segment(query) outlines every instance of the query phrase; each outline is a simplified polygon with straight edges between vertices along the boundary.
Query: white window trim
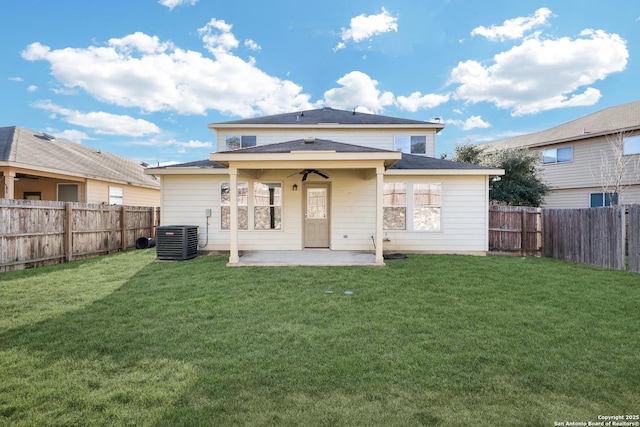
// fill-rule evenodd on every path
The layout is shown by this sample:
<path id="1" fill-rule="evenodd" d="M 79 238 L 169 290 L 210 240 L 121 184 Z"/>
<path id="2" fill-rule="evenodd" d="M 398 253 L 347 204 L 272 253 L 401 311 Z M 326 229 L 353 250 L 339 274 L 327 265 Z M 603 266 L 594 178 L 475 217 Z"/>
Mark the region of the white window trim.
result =
<path id="1" fill-rule="evenodd" d="M 632 135 L 634 136 L 630 136 L 624 137 L 623 142 L 623 155 L 627 156 L 631 156 L 640 154 L 640 135 Z M 638 151 L 633 152 L 629 153 L 626 152 L 627 142 L 628 139 L 631 144 L 632 142 L 634 146 L 637 145 L 638 147 Z"/>
<path id="2" fill-rule="evenodd" d="M 412 232 L 421 233 L 438 233 L 442 232 L 442 210 L 444 187 L 442 182 L 411 182 L 411 187 L 410 192 L 411 196 L 407 203 L 411 205 L 411 219 L 410 223 Z M 440 209 L 440 220 L 438 229 L 428 230 L 416 230 L 414 226 L 414 217 L 415 213 L 414 209 L 415 205 L 414 197 L 414 193 L 413 186 L 416 184 L 423 184 L 440 185 L 440 204 L 437 206 L 433 205 L 429 205 L 429 207 L 436 207 Z"/>
<path id="3" fill-rule="evenodd" d="M 280 232 L 285 232 L 285 184 L 283 181 L 275 180 L 250 180 L 248 181 L 238 181 L 237 185 L 246 184 L 248 188 L 247 201 L 247 205 L 239 205 L 239 207 L 247 207 L 247 229 L 242 229 L 238 228 L 238 232 L 250 232 L 261 233 L 265 232 L 269 233 Z M 254 187 L 254 183 L 273 184 L 280 184 L 282 191 L 282 204 L 280 205 L 282 218 L 280 229 L 255 229 L 255 218 Z M 218 190 L 220 199 L 219 202 L 219 209 L 220 213 L 219 230 L 222 232 L 228 232 L 231 230 L 222 228 L 222 207 L 223 207 L 221 198 L 223 185 L 231 185 L 227 180 L 220 183 Z"/>
<path id="4" fill-rule="evenodd" d="M 109 204 L 112 205 L 123 205 L 124 203 L 124 188 L 122 187 L 109 186 L 109 190 L 108 188 L 109 193 L 108 198 L 109 196 Z M 121 194 L 117 195 L 112 194 L 112 190 L 118 190 Z"/>
<path id="5" fill-rule="evenodd" d="M 445 192 L 445 186 L 443 182 L 425 181 L 391 181 L 385 183 L 402 183 L 406 185 L 407 197 L 407 202 L 405 206 L 397 205 L 397 207 L 405 207 L 405 229 L 383 229 L 385 235 L 399 233 L 419 233 L 436 234 L 444 232 L 443 220 L 443 216 L 445 200 L 444 194 Z M 414 184 L 423 184 L 440 185 L 440 206 L 430 206 L 440 208 L 440 223 L 438 229 L 430 230 L 416 230 L 414 226 L 414 210 L 415 206 L 414 197 Z M 390 205 L 383 205 L 383 207 L 394 207 Z"/>
<path id="6" fill-rule="evenodd" d="M 574 160 L 574 153 L 573 146 L 566 146 L 562 147 L 558 147 L 545 149 L 541 150 L 541 161 L 543 165 L 550 165 L 557 164 L 572 163 Z M 565 149 L 568 148 L 571 150 L 571 160 L 567 161 L 558 162 L 558 155 L 557 153 L 559 149 Z M 544 159 L 544 153 L 550 151 L 555 151 L 555 161 L 549 162 L 545 162 Z"/>

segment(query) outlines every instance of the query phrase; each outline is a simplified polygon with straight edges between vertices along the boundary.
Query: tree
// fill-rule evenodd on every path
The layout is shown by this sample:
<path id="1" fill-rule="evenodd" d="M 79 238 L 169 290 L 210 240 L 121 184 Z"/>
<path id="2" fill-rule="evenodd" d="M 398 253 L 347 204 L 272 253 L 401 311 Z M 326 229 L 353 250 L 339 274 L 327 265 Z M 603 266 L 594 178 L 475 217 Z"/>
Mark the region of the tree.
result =
<path id="1" fill-rule="evenodd" d="M 513 206 L 539 206 L 550 189 L 539 176 L 539 155 L 535 152 L 520 148 L 507 148 L 493 152 L 486 152 L 484 148 L 470 143 L 456 145 L 452 160 L 467 163 L 501 169 L 505 169 L 505 175 L 491 179 L 489 188 L 490 192 L 489 196 L 491 201 L 495 203 Z"/>
<path id="2" fill-rule="evenodd" d="M 625 141 L 632 136 L 629 132 L 621 131 L 607 136 L 606 137 L 607 148 L 601 150 L 596 155 L 596 161 L 597 167 L 593 169 L 594 179 L 599 180 L 603 194 L 611 194 L 615 196 L 610 198 L 611 205 L 616 205 L 621 198 L 624 191 L 630 186 L 640 182 L 640 156 L 625 155 Z"/>
<path id="3" fill-rule="evenodd" d="M 539 153 L 520 148 L 506 148 L 499 151 L 488 153 L 483 156 L 481 165 L 504 169 L 506 174 L 491 181 L 489 191 L 491 201 L 512 206 L 533 206 L 538 207 L 543 201 L 545 195 L 549 192 L 549 188 L 542 180 L 539 175 Z"/>
<path id="4" fill-rule="evenodd" d="M 464 144 L 457 144 L 455 147 L 455 153 L 452 159 L 453 161 L 467 163 L 471 164 L 480 165 L 482 162 L 484 152 L 484 148 L 470 143 Z"/>

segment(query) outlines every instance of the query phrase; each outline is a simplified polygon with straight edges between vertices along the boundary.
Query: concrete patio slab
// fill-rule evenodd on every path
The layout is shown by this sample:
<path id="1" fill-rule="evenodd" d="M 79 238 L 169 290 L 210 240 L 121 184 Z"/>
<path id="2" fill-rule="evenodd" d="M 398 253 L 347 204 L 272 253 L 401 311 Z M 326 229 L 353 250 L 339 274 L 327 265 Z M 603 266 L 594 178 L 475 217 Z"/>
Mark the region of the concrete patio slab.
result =
<path id="1" fill-rule="evenodd" d="M 239 259 L 239 263 L 226 265 L 230 266 L 384 266 L 384 264 L 375 264 L 375 256 L 373 253 L 353 251 L 334 251 L 327 249 L 307 249 L 299 251 L 249 251 L 242 254 Z"/>

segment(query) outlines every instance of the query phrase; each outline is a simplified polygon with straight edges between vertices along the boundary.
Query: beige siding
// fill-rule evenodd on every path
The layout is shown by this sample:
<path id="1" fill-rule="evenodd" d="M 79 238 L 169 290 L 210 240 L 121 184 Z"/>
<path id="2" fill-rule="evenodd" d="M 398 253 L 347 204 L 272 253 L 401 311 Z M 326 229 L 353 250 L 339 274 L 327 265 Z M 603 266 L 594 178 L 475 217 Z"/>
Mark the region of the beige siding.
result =
<path id="1" fill-rule="evenodd" d="M 542 178 L 555 190 L 584 187 L 600 187 L 611 180 L 612 172 L 607 172 L 606 163 L 612 163 L 614 158 L 610 144 L 605 137 L 599 137 L 568 143 L 545 146 L 544 149 L 568 147 L 573 147 L 573 158 L 571 162 L 541 165 Z M 630 161 L 629 166 L 637 162 L 636 167 L 628 167 L 626 176 L 623 180 L 627 183 L 632 182 L 638 182 L 638 170 L 640 166 L 639 155 L 625 157 Z M 541 152 L 543 148 L 536 149 Z"/>
<path id="2" fill-rule="evenodd" d="M 310 137 L 363 146 L 387 150 L 394 150 L 394 136 L 425 135 L 427 140 L 426 155 L 435 158 L 435 131 L 426 129 L 387 129 L 373 130 L 351 129 L 336 129 L 319 127 L 304 129 L 278 129 L 274 130 L 252 129 L 225 129 L 217 133 L 217 152 L 226 151 L 225 141 L 227 136 L 250 135 L 256 135 L 258 145 L 263 145 L 290 141 L 306 137 Z"/>
<path id="3" fill-rule="evenodd" d="M 449 176 L 417 177 L 394 177 L 385 181 L 425 183 L 442 183 L 441 230 L 425 232 L 387 231 L 384 236 L 390 240 L 385 243 L 385 251 L 427 252 L 440 253 L 485 253 L 488 249 L 488 199 L 486 191 L 487 178 L 483 176 L 455 177 Z"/>
<path id="4" fill-rule="evenodd" d="M 85 195 L 85 182 L 69 181 L 40 177 L 36 179 L 21 179 L 16 182 L 14 197 L 17 199 L 21 199 L 25 197 L 24 194 L 30 192 L 37 192 L 41 193 L 41 200 L 57 200 L 57 185 L 60 183 L 78 184 L 78 192 L 79 202 L 86 202 Z"/>
<path id="5" fill-rule="evenodd" d="M 88 180 L 87 185 L 87 203 L 109 203 L 109 187 L 117 187 L 123 189 L 123 204 L 131 206 L 148 206 L 155 207 L 160 205 L 160 190 L 146 188 L 128 185 L 123 185 L 94 180 Z"/>
<path id="6" fill-rule="evenodd" d="M 390 240 L 383 249 L 390 251 L 452 253 L 485 253 L 487 249 L 487 220 L 488 208 L 486 188 L 487 178 L 482 176 L 458 177 L 445 176 L 423 177 L 388 177 L 387 181 L 442 183 L 442 230 L 435 232 L 420 232 L 398 231 L 385 233 Z M 330 180 L 325 180 L 310 175 L 308 182 L 330 183 L 330 247 L 334 250 L 351 250 L 374 251 L 372 238 L 375 234 L 376 177 L 365 179 L 361 171 L 339 170 L 328 170 Z M 207 208 L 212 209 L 212 216 L 209 220 L 209 242 L 205 249 L 211 251 L 227 251 L 229 247 L 229 232 L 220 229 L 220 184 L 229 180 L 227 176 L 201 175 L 182 176 L 178 175 L 163 175 L 162 180 L 162 225 L 195 225 L 200 227 L 200 243 L 204 245 L 206 237 L 206 220 L 204 213 Z M 240 251 L 255 250 L 299 250 L 303 248 L 303 204 L 304 186 L 298 174 L 291 176 L 291 171 L 264 171 L 258 180 L 262 182 L 281 182 L 283 186 L 283 230 L 264 231 L 242 230 L 238 232 L 239 246 Z M 239 182 L 249 182 L 250 188 L 255 180 L 239 176 Z M 298 184 L 298 191 L 292 191 L 293 184 Z M 250 208 L 250 229 L 252 222 L 252 214 Z"/>
<path id="7" fill-rule="evenodd" d="M 554 191 L 545 198 L 542 206 L 546 208 L 588 208 L 590 205 L 590 197 L 591 193 L 600 193 L 604 191 L 599 187 L 589 187 L 587 188 L 558 190 Z M 623 204 L 627 205 L 634 204 L 640 204 L 640 185 L 634 185 L 624 189 L 619 196 L 619 204 Z"/>

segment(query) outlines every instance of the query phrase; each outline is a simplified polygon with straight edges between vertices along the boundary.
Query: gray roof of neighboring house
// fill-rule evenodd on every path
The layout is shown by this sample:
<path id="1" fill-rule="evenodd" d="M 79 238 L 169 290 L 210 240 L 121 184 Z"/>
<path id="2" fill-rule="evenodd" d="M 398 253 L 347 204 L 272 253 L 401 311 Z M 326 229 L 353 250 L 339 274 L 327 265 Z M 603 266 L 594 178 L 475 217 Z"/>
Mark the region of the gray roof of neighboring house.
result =
<path id="1" fill-rule="evenodd" d="M 383 152 L 392 152 L 392 151 L 319 139 L 314 139 L 312 144 L 309 140 L 302 139 L 297 140 L 252 147 L 236 150 L 222 152 L 225 153 L 255 153 L 283 154 L 295 151 L 334 151 L 340 153 L 360 153 Z M 402 153 L 402 158 L 389 169 L 402 169 L 406 170 L 413 169 L 418 170 L 422 169 L 427 170 L 439 169 L 458 170 L 487 170 L 491 168 L 439 159 L 424 156 Z M 191 162 L 167 166 L 163 168 L 181 167 L 223 168 L 223 166 L 215 162 L 208 160 L 202 160 Z"/>
<path id="2" fill-rule="evenodd" d="M 144 167 L 137 161 L 119 156 L 80 144 L 53 137 L 44 133 L 32 131 L 18 126 L 0 127 L 0 161 L 4 161 L 45 168 L 60 174 L 69 173 L 79 174 L 85 177 L 99 180 L 125 182 L 132 184 L 159 187 L 159 181 L 153 177 L 144 173 Z"/>
<path id="3" fill-rule="evenodd" d="M 318 109 L 301 111 L 295 112 L 245 119 L 214 123 L 208 126 L 214 128 L 218 125 L 312 125 L 322 124 L 361 125 L 409 125 L 428 126 L 434 128 L 444 128 L 444 124 L 440 122 L 433 122 L 399 118 L 365 113 L 335 109 L 328 107 Z"/>
<path id="4" fill-rule="evenodd" d="M 538 146 L 583 139 L 624 131 L 640 129 L 640 101 L 633 102 L 607 108 L 540 132 L 522 135 L 511 138 L 489 142 L 485 145 L 492 147 L 498 147 L 507 146 L 511 147 L 532 146 Z"/>

